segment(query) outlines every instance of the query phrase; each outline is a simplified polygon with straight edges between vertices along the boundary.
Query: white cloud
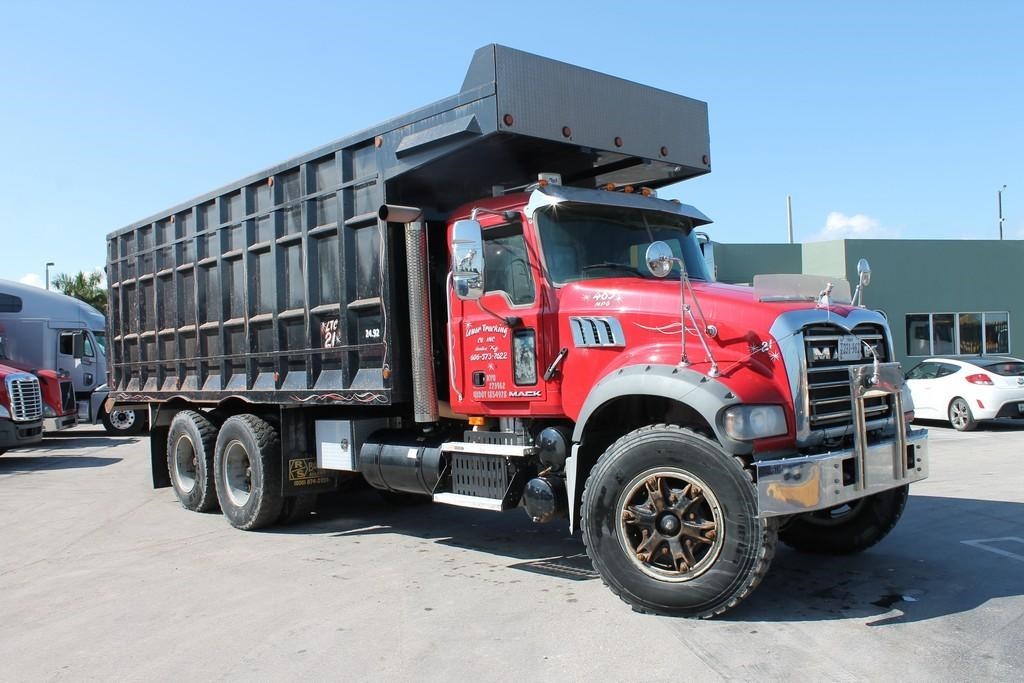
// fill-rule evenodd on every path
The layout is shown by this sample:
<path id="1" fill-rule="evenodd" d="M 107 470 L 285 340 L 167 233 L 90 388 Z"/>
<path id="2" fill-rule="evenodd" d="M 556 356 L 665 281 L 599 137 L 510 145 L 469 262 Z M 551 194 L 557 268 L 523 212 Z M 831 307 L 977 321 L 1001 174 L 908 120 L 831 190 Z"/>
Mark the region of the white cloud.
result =
<path id="1" fill-rule="evenodd" d="M 17 279 L 20 283 L 42 288 L 45 286 L 43 280 L 37 273 L 28 273 Z"/>
<path id="2" fill-rule="evenodd" d="M 826 219 L 825 226 L 807 241 L 818 241 L 848 239 L 863 239 L 894 238 L 899 236 L 896 232 L 883 227 L 878 220 L 863 214 L 847 215 L 840 212 L 830 212 Z"/>

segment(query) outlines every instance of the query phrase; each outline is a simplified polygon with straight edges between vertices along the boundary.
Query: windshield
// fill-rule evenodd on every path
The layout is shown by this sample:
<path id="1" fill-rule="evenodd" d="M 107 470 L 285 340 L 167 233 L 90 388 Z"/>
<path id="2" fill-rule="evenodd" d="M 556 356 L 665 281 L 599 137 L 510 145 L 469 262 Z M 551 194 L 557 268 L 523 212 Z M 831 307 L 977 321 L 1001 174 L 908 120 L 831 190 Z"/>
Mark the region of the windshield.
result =
<path id="1" fill-rule="evenodd" d="M 96 343 L 100 350 L 100 355 L 105 355 L 106 351 L 106 334 L 99 332 L 92 332 Z"/>
<path id="2" fill-rule="evenodd" d="M 0 359 L 7 359 L 6 344 L 6 338 L 2 335 L 0 335 Z"/>
<path id="3" fill-rule="evenodd" d="M 538 210 L 535 215 L 548 272 L 555 285 L 579 280 L 614 277 L 630 277 L 657 279 L 648 269 L 645 262 L 646 250 L 651 243 L 659 240 L 668 244 L 675 256 L 684 260 L 689 277 L 699 280 L 709 280 L 707 269 L 693 230 L 692 220 L 686 217 L 631 208 L 565 202 Z M 676 263 L 668 277 L 678 279 L 680 270 Z"/>

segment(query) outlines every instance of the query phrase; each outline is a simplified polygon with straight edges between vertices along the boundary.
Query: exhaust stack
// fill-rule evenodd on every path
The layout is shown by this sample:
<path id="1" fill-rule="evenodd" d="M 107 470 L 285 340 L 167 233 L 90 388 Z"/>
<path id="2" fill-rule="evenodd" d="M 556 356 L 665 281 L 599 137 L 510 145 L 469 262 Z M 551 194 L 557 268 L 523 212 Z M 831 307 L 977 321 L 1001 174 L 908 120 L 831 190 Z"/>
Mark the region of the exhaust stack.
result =
<path id="1" fill-rule="evenodd" d="M 435 383 L 428 283 L 426 229 L 422 219 L 422 210 L 417 208 L 384 204 L 379 208 L 378 215 L 382 221 L 405 224 L 405 236 L 407 267 L 407 278 L 409 289 L 409 313 L 412 368 L 414 418 L 417 423 L 433 423 L 439 419 L 437 392 Z"/>

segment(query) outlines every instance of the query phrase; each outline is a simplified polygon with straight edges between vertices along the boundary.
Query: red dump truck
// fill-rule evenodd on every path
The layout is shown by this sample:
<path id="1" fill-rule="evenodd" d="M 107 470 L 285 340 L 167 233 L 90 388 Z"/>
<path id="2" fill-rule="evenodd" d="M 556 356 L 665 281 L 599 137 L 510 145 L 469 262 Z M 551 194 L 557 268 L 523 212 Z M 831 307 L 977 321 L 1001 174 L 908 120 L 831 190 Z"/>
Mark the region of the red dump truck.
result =
<path id="1" fill-rule="evenodd" d="M 778 539 L 804 551 L 839 553 L 863 551 L 890 532 L 904 509 L 909 483 L 927 476 L 927 432 L 910 428 L 911 410 L 884 316 L 854 304 L 847 285 L 775 279 L 753 288 L 716 284 L 705 267 L 695 230 L 710 220 L 693 206 L 656 197 L 658 188 L 710 172 L 707 107 L 699 101 L 493 44 L 476 52 L 459 94 L 317 149 L 114 232 L 108 237 L 112 400 L 150 408 L 153 485 L 172 486 L 185 509 L 219 510 L 238 529 L 255 529 L 304 517 L 318 494 L 358 476 L 386 494 L 493 511 L 523 508 L 536 523 L 563 519 L 580 532 L 594 566 L 610 589 L 638 610 L 701 617 L 722 613 L 750 594 L 767 571 Z"/>

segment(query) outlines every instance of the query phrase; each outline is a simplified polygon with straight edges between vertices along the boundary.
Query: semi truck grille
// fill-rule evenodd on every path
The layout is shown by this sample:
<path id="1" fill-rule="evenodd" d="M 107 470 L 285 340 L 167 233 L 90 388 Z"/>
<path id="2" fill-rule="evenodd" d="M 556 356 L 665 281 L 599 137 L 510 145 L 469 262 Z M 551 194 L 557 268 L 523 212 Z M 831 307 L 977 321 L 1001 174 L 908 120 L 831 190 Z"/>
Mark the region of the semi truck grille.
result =
<path id="1" fill-rule="evenodd" d="M 829 325 L 816 325 L 804 329 L 804 340 L 807 363 L 808 411 L 809 424 L 812 430 L 839 428 L 851 425 L 853 421 L 853 410 L 848 367 L 872 364 L 874 359 L 870 351 L 865 347 L 865 343 L 874 348 L 881 362 L 888 362 L 888 350 L 883 327 L 865 324 L 855 327 L 851 334 L 838 327 Z M 865 414 L 868 421 L 887 418 L 892 414 L 889 397 L 868 398 L 865 402 Z M 852 336 L 860 340 L 858 355 L 854 357 Z"/>
<path id="2" fill-rule="evenodd" d="M 10 375 L 6 381 L 7 389 L 11 402 L 11 415 L 13 420 L 21 422 L 39 420 L 42 414 L 42 399 L 38 379 L 29 375 Z"/>
<path id="3" fill-rule="evenodd" d="M 72 382 L 68 381 L 60 381 L 61 405 L 63 413 L 77 412 L 77 404 Z"/>

